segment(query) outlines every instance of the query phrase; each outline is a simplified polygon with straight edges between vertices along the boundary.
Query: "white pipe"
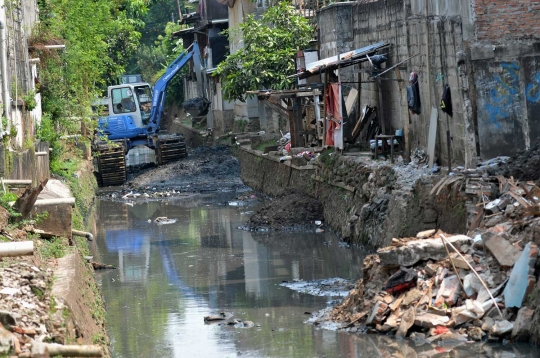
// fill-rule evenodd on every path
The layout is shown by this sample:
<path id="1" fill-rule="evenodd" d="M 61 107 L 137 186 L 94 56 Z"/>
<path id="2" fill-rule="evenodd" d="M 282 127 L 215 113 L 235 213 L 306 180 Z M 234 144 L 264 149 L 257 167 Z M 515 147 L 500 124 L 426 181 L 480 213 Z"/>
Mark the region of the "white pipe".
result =
<path id="1" fill-rule="evenodd" d="M 38 156 L 45 156 L 49 154 L 48 152 L 44 151 L 40 152 L 36 152 L 35 155 Z"/>
<path id="2" fill-rule="evenodd" d="M 44 45 L 46 46 L 42 46 L 46 49 L 63 49 L 67 46 L 63 45 Z"/>
<path id="3" fill-rule="evenodd" d="M 17 180 L 9 179 L 5 179 L 1 181 L 7 185 L 30 185 L 32 184 L 32 180 Z"/>
<path id="4" fill-rule="evenodd" d="M 2 96 L 4 108 L 4 115 L 8 120 L 11 119 L 11 102 L 10 95 L 8 90 L 8 86 L 7 57 L 6 23 L 5 5 L 4 0 L 0 0 L 0 66 L 2 86 L 1 85 L 2 92 Z M 2 123 L 0 121 L 0 132 L 1 134 L 4 130 Z"/>
<path id="5" fill-rule="evenodd" d="M 79 236 L 87 238 L 88 239 L 86 240 L 93 241 L 93 235 L 89 232 L 85 232 L 76 230 L 72 230 L 72 235 L 75 236 Z"/>
<path id="6" fill-rule="evenodd" d="M 55 205 L 68 204 L 72 206 L 73 208 L 75 205 L 75 198 L 71 197 L 72 198 L 67 198 L 47 199 L 40 199 L 35 202 L 34 206 L 40 206 Z"/>
<path id="7" fill-rule="evenodd" d="M 8 242 L 0 243 L 0 257 L 9 257 L 26 256 L 33 255 L 34 246 L 33 241 L 23 241 L 21 242 Z"/>

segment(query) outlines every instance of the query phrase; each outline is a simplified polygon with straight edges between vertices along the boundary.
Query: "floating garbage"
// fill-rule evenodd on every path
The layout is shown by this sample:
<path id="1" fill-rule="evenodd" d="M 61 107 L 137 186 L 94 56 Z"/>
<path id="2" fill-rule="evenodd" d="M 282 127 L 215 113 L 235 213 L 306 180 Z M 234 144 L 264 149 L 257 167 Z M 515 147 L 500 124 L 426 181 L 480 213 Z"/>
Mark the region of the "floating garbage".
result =
<path id="1" fill-rule="evenodd" d="M 167 224 L 171 224 L 176 223 L 177 219 L 170 219 L 166 217 L 158 217 L 153 221 L 157 224 L 162 225 Z"/>

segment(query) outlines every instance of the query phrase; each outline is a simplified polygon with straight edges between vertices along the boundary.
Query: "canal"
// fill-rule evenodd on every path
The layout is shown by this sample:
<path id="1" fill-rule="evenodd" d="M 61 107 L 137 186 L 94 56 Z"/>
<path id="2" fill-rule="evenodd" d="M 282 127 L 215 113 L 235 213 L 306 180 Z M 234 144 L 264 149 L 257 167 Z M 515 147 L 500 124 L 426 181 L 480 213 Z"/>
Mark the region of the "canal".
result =
<path id="1" fill-rule="evenodd" d="M 410 342 L 398 342 L 389 337 L 376 335 L 358 335 L 315 328 L 305 322 L 309 317 L 308 313 L 327 307 L 336 297 L 322 297 L 296 292 L 280 285 L 284 280 L 311 280 L 335 277 L 354 279 L 359 277 L 364 254 L 359 250 L 338 245 L 338 238 L 331 233 L 254 233 L 238 229 L 247 219 L 253 207 L 226 205 L 238 195 L 231 192 L 189 196 L 179 199 L 127 203 L 98 200 L 95 220 L 96 238 L 91 244 L 95 262 L 117 265 L 118 269 L 95 273 L 106 303 L 108 327 L 112 345 L 112 356 L 116 358 L 185 357 L 420 357 L 471 357 L 484 356 L 533 357 L 537 356 L 529 346 L 509 346 L 439 347 L 424 346 L 417 348 Z M 254 328 L 238 328 L 217 323 L 205 324 L 203 317 L 225 311 L 241 321 L 254 321 Z M 175 223 L 160 226 L 153 221 L 158 217 L 175 218 Z"/>

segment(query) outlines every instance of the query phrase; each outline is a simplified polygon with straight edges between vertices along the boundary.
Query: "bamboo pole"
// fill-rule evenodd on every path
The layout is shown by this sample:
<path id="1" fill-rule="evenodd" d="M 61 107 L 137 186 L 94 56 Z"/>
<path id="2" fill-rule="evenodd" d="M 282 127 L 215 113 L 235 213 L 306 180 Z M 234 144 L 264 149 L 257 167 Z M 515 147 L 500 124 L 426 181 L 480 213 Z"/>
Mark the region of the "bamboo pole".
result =
<path id="1" fill-rule="evenodd" d="M 449 258 L 450 262 L 452 266 L 456 276 L 463 290 L 465 290 L 464 284 L 459 276 L 459 273 L 456 268 L 450 255 L 450 253 L 445 242 L 442 238 L 442 234 L 441 236 L 441 240 Z"/>
<path id="2" fill-rule="evenodd" d="M 489 289 L 485 283 L 476 271 L 453 245 L 453 244 L 449 242 L 443 234 L 441 234 L 441 237 L 466 263 L 479 280 L 483 286 L 487 291 L 499 313 L 502 319 L 504 320 L 504 317 L 495 300 Z"/>

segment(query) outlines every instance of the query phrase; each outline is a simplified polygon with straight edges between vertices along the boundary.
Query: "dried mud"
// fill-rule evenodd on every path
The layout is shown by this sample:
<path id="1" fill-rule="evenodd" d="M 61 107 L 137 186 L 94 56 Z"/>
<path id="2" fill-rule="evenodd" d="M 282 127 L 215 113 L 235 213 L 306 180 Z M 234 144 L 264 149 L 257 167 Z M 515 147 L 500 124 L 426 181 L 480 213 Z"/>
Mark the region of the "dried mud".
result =
<path id="1" fill-rule="evenodd" d="M 246 226 L 253 229 L 259 229 L 263 228 L 273 230 L 282 230 L 297 227 L 304 227 L 308 225 L 314 225 L 315 220 L 323 220 L 323 204 L 319 201 L 313 198 L 301 191 L 296 189 L 288 189 L 257 211 L 249 220 Z"/>

